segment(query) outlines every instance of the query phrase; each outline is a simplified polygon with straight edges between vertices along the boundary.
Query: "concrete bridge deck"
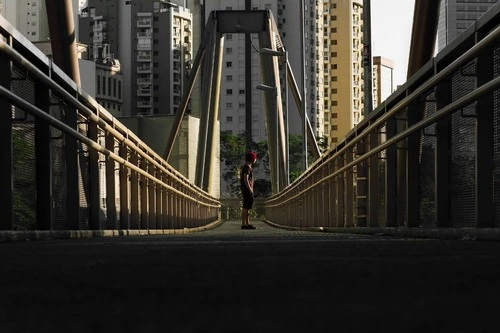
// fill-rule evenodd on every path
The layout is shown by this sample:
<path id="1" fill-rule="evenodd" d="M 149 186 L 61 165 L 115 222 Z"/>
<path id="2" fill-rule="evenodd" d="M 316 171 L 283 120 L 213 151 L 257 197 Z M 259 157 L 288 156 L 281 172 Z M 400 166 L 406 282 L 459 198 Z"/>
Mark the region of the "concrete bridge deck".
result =
<path id="1" fill-rule="evenodd" d="M 500 289 L 500 242 L 417 239 L 380 236 L 289 231 L 274 228 L 254 220 L 257 230 L 240 230 L 238 221 L 229 221 L 212 230 L 182 235 L 160 235 L 1 243 L 0 248 L 0 310 L 1 332 L 185 332 L 425 332 L 489 332 L 497 323 Z"/>

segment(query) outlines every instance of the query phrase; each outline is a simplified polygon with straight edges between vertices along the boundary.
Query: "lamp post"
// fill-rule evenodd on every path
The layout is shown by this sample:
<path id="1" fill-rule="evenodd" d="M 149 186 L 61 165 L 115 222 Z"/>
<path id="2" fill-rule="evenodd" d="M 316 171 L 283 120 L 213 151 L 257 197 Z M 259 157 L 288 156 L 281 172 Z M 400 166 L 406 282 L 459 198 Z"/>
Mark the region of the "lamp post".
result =
<path id="1" fill-rule="evenodd" d="M 279 51 L 268 48 L 261 48 L 259 51 L 260 54 L 274 56 L 283 57 L 284 63 L 285 76 L 284 81 L 284 101 L 285 101 L 284 105 L 285 135 L 285 151 L 286 157 L 285 155 L 286 162 L 285 179 L 286 183 L 285 186 L 289 185 L 290 181 L 289 174 L 289 134 L 288 99 L 288 54 L 287 50 Z"/>
<path id="2" fill-rule="evenodd" d="M 278 88 L 263 84 L 260 84 L 255 87 L 259 90 L 267 92 L 271 92 L 273 95 L 273 107 L 275 114 L 276 118 L 275 139 L 275 167 L 273 171 L 275 176 L 274 178 L 275 186 L 275 192 L 278 193 L 280 189 L 279 186 L 279 173 L 278 169 L 279 165 L 279 147 L 278 124 L 278 109 L 276 105 L 277 89 Z"/>

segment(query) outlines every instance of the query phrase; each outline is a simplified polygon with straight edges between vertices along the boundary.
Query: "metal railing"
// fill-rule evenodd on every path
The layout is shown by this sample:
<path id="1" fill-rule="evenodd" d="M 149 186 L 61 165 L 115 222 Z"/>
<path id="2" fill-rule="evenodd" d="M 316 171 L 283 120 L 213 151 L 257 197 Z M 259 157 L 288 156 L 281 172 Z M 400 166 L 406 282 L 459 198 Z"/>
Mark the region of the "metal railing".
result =
<path id="1" fill-rule="evenodd" d="M 486 229 L 500 227 L 500 83 L 500 6 L 496 5 L 450 45 L 430 61 L 348 134 L 344 140 L 325 154 L 298 179 L 283 191 L 266 201 L 266 219 L 280 226 L 307 228 L 330 228 L 339 230 L 366 231 L 373 229 L 398 227 L 402 229 L 424 228 L 431 229 Z"/>
<path id="2" fill-rule="evenodd" d="M 156 233 L 168 230 L 204 227 L 219 220 L 220 202 L 191 183 L 94 100 L 86 94 L 56 66 L 0 16 L 0 131 L 2 145 L 0 151 L 3 166 L 1 175 L 0 210 L 3 216 L 0 220 L 0 230 L 145 230 Z"/>

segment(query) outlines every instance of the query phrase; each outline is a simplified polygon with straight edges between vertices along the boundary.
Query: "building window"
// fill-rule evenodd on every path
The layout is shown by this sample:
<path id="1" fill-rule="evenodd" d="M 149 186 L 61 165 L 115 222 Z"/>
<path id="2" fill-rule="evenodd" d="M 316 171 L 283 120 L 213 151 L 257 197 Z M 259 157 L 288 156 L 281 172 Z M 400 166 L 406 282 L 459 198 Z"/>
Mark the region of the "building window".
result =
<path id="1" fill-rule="evenodd" d="M 232 103 L 228 102 L 227 104 L 226 102 L 226 109 L 232 109 Z"/>
<path id="2" fill-rule="evenodd" d="M 233 53 L 233 49 L 231 48 L 226 48 L 226 53 L 228 54 L 232 54 Z"/>
<path id="3" fill-rule="evenodd" d="M 240 95 L 244 95 L 245 94 L 245 90 L 244 89 L 240 89 L 239 92 Z"/>
<path id="4" fill-rule="evenodd" d="M 227 75 L 226 78 L 227 83 L 228 82 L 232 82 L 233 80 L 233 76 L 231 75 Z"/>
<path id="5" fill-rule="evenodd" d="M 232 67 L 232 63 L 233 62 L 229 61 L 227 62 L 226 63 L 226 67 L 228 68 Z"/>
<path id="6" fill-rule="evenodd" d="M 97 94 L 100 94 L 100 75 L 97 75 Z"/>
<path id="7" fill-rule="evenodd" d="M 118 98 L 121 99 L 121 81 L 118 81 Z"/>
<path id="8" fill-rule="evenodd" d="M 232 95 L 232 89 L 227 89 L 226 92 L 227 95 Z"/>
<path id="9" fill-rule="evenodd" d="M 228 123 L 232 123 L 233 121 L 233 117 L 231 116 L 227 116 L 226 119 L 227 124 Z"/>

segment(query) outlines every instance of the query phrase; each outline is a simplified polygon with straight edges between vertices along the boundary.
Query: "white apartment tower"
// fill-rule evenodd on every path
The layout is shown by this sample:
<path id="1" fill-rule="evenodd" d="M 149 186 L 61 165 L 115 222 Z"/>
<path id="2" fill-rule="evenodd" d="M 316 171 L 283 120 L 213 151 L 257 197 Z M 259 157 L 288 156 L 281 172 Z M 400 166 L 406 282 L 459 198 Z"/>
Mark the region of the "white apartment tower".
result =
<path id="1" fill-rule="evenodd" d="M 394 82 L 394 63 L 392 60 L 379 56 L 374 56 L 373 59 L 373 107 L 375 108 L 394 92 L 395 87 Z"/>
<path id="2" fill-rule="evenodd" d="M 6 18 L 13 26 L 32 42 L 46 41 L 50 40 L 50 34 L 47 16 L 46 1 L 44 0 L 0 0 L 0 14 Z M 78 9 L 78 0 L 73 0 L 72 3 L 73 7 L 74 17 L 77 17 Z M 75 22 L 76 35 L 78 33 L 78 22 Z"/>
<path id="3" fill-rule="evenodd" d="M 107 56 L 120 60 L 123 77 L 123 116 L 171 115 L 175 114 L 180 104 L 182 93 L 191 64 L 192 54 L 192 16 L 189 10 L 183 6 L 185 1 L 142 0 L 113 2 L 109 1 L 88 0 L 87 8 L 83 8 L 80 18 L 81 42 L 91 45 L 92 55 L 95 60 Z"/>
<path id="4" fill-rule="evenodd" d="M 264 110 L 265 106 L 263 92 L 255 89 L 261 82 L 260 58 L 258 36 L 253 34 L 246 38 L 245 34 L 225 34 L 224 41 L 223 66 L 221 88 L 220 116 L 221 130 L 228 130 L 235 134 L 246 132 L 251 134 L 252 138 L 255 142 L 266 140 L 266 134 Z M 271 10 L 277 25 L 291 65 L 299 90 L 302 96 L 302 63 L 300 38 L 301 34 L 300 7 L 300 1 L 268 0 L 213 0 L 204 2 L 203 17 L 206 21 L 213 10 Z M 306 69 L 306 98 L 308 115 L 317 136 L 323 136 L 323 92 L 322 88 L 323 82 L 323 38 L 322 1 L 314 1 L 306 0 L 304 25 L 305 29 Z M 302 122 L 291 93 L 289 94 L 288 109 L 290 134 L 302 134 Z M 280 70 L 282 89 L 284 86 L 284 66 Z"/>

